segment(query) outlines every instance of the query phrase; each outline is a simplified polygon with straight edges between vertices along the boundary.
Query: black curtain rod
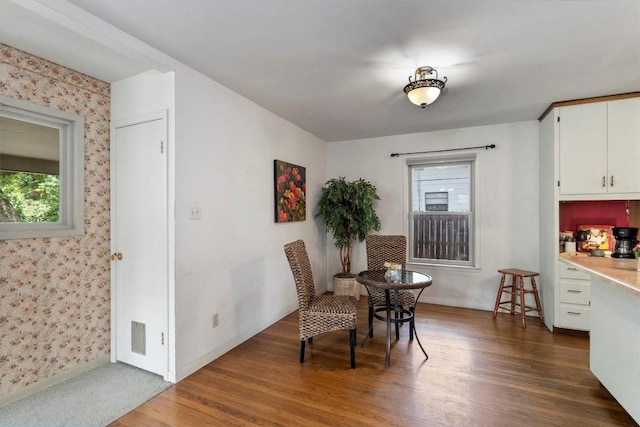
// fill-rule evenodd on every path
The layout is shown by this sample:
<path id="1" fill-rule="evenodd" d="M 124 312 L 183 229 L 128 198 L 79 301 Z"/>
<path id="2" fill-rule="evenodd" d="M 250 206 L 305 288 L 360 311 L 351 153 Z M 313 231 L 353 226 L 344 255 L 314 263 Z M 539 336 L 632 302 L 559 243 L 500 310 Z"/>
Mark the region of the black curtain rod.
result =
<path id="1" fill-rule="evenodd" d="M 490 144 L 492 145 L 479 146 L 462 148 L 448 149 L 428 151 L 418 152 L 396 153 L 392 153 L 390 157 L 398 157 L 401 155 L 425 154 L 432 153 L 448 152 L 457 151 L 484 148 L 485 150 L 497 148 L 495 144 Z"/>

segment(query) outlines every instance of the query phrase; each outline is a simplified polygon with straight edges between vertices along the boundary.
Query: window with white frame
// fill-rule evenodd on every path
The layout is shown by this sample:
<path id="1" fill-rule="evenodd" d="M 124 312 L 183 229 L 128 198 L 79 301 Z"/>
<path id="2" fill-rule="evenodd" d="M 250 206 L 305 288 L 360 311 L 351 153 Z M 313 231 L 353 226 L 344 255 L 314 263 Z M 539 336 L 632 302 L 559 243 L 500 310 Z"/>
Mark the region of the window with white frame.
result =
<path id="1" fill-rule="evenodd" d="M 472 155 L 442 158 L 409 159 L 407 163 L 409 174 L 409 262 L 470 267 L 476 266 L 475 241 L 475 184 L 476 156 Z"/>
<path id="2" fill-rule="evenodd" d="M 0 239 L 65 236 L 84 234 L 84 117 L 11 98 L 0 97 Z"/>

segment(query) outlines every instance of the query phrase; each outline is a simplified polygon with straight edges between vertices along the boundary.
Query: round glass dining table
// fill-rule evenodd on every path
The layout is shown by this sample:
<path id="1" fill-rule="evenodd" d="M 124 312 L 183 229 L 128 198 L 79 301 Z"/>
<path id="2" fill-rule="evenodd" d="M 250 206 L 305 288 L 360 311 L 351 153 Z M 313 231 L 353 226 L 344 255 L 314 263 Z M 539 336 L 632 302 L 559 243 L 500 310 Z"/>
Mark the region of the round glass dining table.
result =
<path id="1" fill-rule="evenodd" d="M 398 291 L 404 289 L 420 289 L 416 299 L 417 302 L 424 289 L 432 285 L 432 278 L 430 275 L 409 270 L 399 270 L 397 275 L 392 275 L 393 279 L 389 279 L 390 275 L 386 275 L 387 270 L 368 270 L 360 272 L 356 277 L 357 282 L 363 284 L 369 293 L 369 288 L 376 288 L 384 290 L 385 296 L 385 306 L 374 308 L 374 317 L 386 322 L 386 349 L 385 366 L 390 367 L 391 329 L 392 322 L 397 325 L 403 323 L 408 322 L 412 325 L 415 338 L 427 360 L 429 358 L 420 341 L 415 326 L 415 322 L 411 322 L 415 315 L 415 313 L 403 307 L 398 304 Z M 370 330 L 366 335 L 362 345 L 366 342 L 370 335 L 373 323 Z"/>

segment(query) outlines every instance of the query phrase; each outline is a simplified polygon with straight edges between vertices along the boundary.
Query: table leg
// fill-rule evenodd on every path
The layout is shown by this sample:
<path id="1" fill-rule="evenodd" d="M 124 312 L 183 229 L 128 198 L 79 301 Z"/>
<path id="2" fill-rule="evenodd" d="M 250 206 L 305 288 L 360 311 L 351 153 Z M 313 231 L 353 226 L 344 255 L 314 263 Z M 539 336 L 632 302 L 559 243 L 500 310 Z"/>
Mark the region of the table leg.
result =
<path id="1" fill-rule="evenodd" d="M 399 311 L 398 313 L 399 305 L 399 295 L 398 290 L 394 290 L 394 303 L 393 307 L 394 311 L 394 316 L 396 320 L 395 325 L 395 332 L 396 340 L 399 340 L 399 322 L 397 321 L 399 317 L 403 317 L 401 311 L 401 316 L 399 316 Z"/>
<path id="2" fill-rule="evenodd" d="M 390 293 L 389 289 L 385 289 L 386 311 L 386 348 L 385 367 L 390 367 L 390 358 L 391 336 L 391 308 Z"/>
<path id="3" fill-rule="evenodd" d="M 414 335 L 420 347 L 426 358 L 427 361 L 428 359 L 428 355 L 422 345 L 419 339 L 417 332 L 415 328 L 415 324 L 411 324 L 413 325 L 413 329 Z"/>
<path id="4" fill-rule="evenodd" d="M 413 330 L 414 335 L 422 351 L 426 358 L 427 361 L 428 359 L 428 355 L 422 345 L 419 339 L 416 328 L 415 327 L 415 310 L 413 313 L 413 318 L 411 322 L 410 321 L 410 326 Z M 422 288 L 418 294 L 416 298 L 416 305 L 421 295 L 424 290 L 424 288 Z"/>

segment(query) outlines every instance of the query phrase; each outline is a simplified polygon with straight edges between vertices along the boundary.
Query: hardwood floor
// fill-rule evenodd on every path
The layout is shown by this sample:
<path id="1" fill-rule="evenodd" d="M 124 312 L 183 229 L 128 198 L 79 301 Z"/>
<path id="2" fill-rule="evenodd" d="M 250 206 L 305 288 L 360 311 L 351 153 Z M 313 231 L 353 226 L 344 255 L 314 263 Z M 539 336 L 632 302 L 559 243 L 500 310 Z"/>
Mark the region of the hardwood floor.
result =
<path id="1" fill-rule="evenodd" d="M 375 321 L 374 338 L 359 346 L 367 328 L 366 298 L 359 301 L 358 340 L 355 370 L 349 368 L 348 331 L 339 331 L 315 337 L 312 345 L 307 345 L 305 364 L 299 364 L 299 342 L 297 332 L 297 312 L 288 316 L 115 422 L 111 426 L 181 426 L 238 425 L 293 426 L 316 425 L 347 426 L 385 425 L 424 426 L 631 426 L 637 425 L 588 370 L 589 345 L 587 336 L 552 334 L 534 318 L 529 318 L 526 330 L 521 328 L 518 317 L 502 314 L 494 321 L 490 312 L 421 304 L 417 306 L 416 329 L 430 357 L 426 361 L 416 342 L 408 342 L 408 324 L 401 327 L 400 341 L 392 341 L 391 366 L 385 369 L 385 327 L 383 322 Z"/>

